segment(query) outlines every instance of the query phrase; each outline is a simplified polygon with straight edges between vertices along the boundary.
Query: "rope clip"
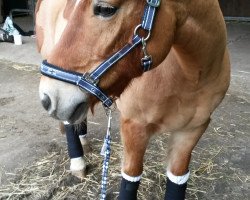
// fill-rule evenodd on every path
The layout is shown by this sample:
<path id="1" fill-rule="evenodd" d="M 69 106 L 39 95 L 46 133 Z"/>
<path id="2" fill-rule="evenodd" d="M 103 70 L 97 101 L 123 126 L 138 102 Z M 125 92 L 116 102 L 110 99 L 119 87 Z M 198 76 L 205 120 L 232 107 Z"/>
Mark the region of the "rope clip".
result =
<path id="1" fill-rule="evenodd" d="M 152 56 L 148 54 L 147 49 L 146 50 L 147 45 L 146 41 L 143 37 L 142 40 L 142 49 L 144 56 L 141 60 L 141 64 L 143 68 L 144 71 L 148 71 L 150 68 L 152 64 Z"/>

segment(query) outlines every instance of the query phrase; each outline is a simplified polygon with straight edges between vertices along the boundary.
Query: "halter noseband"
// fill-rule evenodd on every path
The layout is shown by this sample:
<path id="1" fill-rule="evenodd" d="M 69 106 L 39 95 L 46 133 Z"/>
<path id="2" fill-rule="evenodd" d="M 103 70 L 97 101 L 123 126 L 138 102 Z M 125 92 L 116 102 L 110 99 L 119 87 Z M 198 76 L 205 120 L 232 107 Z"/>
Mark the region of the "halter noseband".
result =
<path id="1" fill-rule="evenodd" d="M 42 62 L 40 70 L 43 75 L 65 82 L 76 85 L 90 93 L 98 98 L 102 102 L 105 107 L 110 108 L 113 103 L 113 100 L 102 92 L 98 85 L 99 80 L 104 73 L 108 70 L 116 63 L 141 43 L 144 56 L 141 61 L 142 66 L 144 71 L 148 71 L 152 64 L 152 57 L 147 54 L 146 47 L 146 42 L 150 37 L 150 33 L 152 29 L 153 23 L 154 18 L 156 10 L 160 5 L 160 0 L 148 0 L 144 10 L 144 14 L 142 19 L 142 23 L 138 25 L 135 29 L 133 38 L 131 43 L 127 44 L 120 50 L 113 55 L 98 66 L 93 72 L 89 73 L 85 73 L 83 74 L 66 70 L 54 65 L 49 63 L 45 60 Z M 138 35 L 137 30 L 141 28 L 148 32 L 148 34 L 145 38 Z"/>

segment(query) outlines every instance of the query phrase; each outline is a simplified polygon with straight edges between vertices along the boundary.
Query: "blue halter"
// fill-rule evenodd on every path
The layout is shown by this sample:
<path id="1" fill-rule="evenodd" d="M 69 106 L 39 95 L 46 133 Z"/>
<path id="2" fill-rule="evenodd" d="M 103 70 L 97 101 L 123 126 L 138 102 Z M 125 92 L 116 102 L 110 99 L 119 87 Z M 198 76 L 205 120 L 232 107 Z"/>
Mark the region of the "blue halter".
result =
<path id="1" fill-rule="evenodd" d="M 144 71 L 148 71 L 152 64 L 152 57 L 147 54 L 146 47 L 146 41 L 149 39 L 153 24 L 154 16 L 155 16 L 156 8 L 160 6 L 160 0 L 148 0 L 144 10 L 144 14 L 142 19 L 142 23 L 138 25 L 135 29 L 133 38 L 131 43 L 127 44 L 120 50 L 113 55 L 98 66 L 93 72 L 89 73 L 85 73 L 83 74 L 66 70 L 54 65 L 49 63 L 45 60 L 42 62 L 40 70 L 43 75 L 62 81 L 79 86 L 80 88 L 85 90 L 98 98 L 102 102 L 105 107 L 109 108 L 113 104 L 113 100 L 105 94 L 102 91 L 98 86 L 99 80 L 104 73 L 108 70 L 116 63 L 131 51 L 140 44 L 142 44 L 142 48 L 144 55 L 141 61 L 142 66 Z M 148 34 L 145 38 L 138 35 L 136 31 L 140 28 L 148 32 Z"/>

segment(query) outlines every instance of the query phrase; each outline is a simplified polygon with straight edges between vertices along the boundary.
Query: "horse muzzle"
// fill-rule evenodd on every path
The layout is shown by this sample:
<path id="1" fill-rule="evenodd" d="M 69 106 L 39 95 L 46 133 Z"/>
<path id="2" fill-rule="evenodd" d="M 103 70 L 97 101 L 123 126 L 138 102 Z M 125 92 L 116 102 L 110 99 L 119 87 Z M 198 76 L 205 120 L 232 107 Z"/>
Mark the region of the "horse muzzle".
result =
<path id="1" fill-rule="evenodd" d="M 76 86 L 72 85 L 53 79 L 43 76 L 40 81 L 39 92 L 41 103 L 44 108 L 49 114 L 52 117 L 58 120 L 62 121 L 66 121 L 71 124 L 76 124 L 82 122 L 86 117 L 88 109 L 88 104 L 89 94 L 81 90 Z"/>

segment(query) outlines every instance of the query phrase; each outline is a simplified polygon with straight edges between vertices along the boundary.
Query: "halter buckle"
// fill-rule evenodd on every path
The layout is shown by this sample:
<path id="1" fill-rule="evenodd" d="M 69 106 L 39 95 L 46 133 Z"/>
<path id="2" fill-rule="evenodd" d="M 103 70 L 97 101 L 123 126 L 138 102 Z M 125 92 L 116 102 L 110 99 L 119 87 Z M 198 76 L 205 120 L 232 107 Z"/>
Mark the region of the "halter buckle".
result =
<path id="1" fill-rule="evenodd" d="M 85 72 L 87 73 L 84 73 L 82 78 L 86 80 L 88 82 L 96 86 L 98 84 L 99 80 L 100 79 L 95 80 L 91 77 L 89 73 Z"/>
<path id="2" fill-rule="evenodd" d="M 161 0 L 147 0 L 147 2 L 150 6 L 155 7 L 159 7 L 161 2 Z"/>

